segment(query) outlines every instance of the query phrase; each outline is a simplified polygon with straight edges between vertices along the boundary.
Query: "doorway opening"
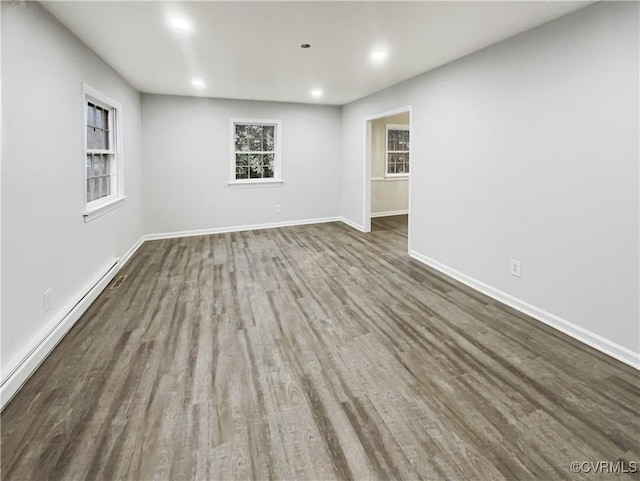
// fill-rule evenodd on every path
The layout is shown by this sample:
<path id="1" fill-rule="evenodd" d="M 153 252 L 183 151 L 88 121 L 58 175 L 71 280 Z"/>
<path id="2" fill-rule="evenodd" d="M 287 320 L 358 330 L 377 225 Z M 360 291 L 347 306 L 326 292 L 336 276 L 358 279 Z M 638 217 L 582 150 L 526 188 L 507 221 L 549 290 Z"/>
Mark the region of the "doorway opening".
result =
<path id="1" fill-rule="evenodd" d="M 411 179 L 411 106 L 382 113 L 365 119 L 365 155 L 364 210 L 364 231 L 370 232 L 389 224 L 407 223 L 408 237 L 410 243 Z M 372 224 L 372 218 L 376 219 Z"/>

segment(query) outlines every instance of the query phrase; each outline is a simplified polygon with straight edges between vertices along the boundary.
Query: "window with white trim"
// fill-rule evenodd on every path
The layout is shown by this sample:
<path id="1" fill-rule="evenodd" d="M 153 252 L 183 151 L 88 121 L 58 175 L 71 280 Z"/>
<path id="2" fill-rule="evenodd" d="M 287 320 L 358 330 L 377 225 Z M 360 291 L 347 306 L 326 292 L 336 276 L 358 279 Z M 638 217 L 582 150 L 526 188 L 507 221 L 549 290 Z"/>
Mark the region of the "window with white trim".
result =
<path id="1" fill-rule="evenodd" d="M 231 135 L 232 153 L 230 173 L 230 184 L 281 183 L 281 158 L 280 154 L 281 122 L 277 120 L 239 119 L 231 119 Z"/>
<path id="2" fill-rule="evenodd" d="M 121 118 L 121 109 L 120 105 L 88 85 L 84 85 L 85 143 L 85 217 L 90 217 L 98 211 L 103 212 L 107 206 L 111 206 L 124 198 L 121 172 L 122 170 L 120 148 Z"/>
<path id="3" fill-rule="evenodd" d="M 409 125 L 386 124 L 386 177 L 406 177 L 409 173 L 410 141 L 409 132 Z"/>

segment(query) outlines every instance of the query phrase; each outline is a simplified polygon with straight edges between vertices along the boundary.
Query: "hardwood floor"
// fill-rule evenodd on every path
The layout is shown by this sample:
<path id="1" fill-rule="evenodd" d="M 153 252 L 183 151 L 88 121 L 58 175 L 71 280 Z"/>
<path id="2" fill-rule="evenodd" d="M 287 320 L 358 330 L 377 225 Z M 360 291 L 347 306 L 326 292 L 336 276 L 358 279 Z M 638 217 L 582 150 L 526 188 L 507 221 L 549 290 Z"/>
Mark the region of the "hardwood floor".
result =
<path id="1" fill-rule="evenodd" d="M 606 475 L 571 473 L 570 462 L 640 462 L 640 373 L 429 269 L 406 256 L 406 216 L 373 219 L 374 231 L 367 235 L 337 223 L 146 242 L 121 273 L 129 275 L 120 288 L 104 292 L 2 413 L 2 480 L 86 479 L 91 480 L 219 480 L 236 479 L 325 480 L 334 479 L 517 480 L 607 479 Z M 640 479 L 637 474 L 616 474 L 614 479 Z"/>

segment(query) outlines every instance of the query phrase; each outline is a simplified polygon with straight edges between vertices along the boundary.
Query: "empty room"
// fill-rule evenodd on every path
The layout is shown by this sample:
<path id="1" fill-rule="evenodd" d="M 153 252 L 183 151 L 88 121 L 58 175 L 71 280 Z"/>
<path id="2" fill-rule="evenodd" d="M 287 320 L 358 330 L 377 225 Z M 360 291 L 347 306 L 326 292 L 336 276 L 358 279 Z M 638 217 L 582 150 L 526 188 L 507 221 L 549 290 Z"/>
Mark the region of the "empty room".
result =
<path id="1" fill-rule="evenodd" d="M 191 2 L 1 1 L 0 324 L 1 480 L 531 480 L 640 479 L 640 2 L 539 1 L 211 1 Z"/>

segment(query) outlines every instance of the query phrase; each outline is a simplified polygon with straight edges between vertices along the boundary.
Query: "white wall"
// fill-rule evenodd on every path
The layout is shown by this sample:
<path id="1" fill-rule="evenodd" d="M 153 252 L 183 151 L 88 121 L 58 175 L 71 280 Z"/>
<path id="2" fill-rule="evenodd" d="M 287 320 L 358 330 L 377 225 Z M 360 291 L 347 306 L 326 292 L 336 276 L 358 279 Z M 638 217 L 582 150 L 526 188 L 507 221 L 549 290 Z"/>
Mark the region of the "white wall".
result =
<path id="1" fill-rule="evenodd" d="M 409 112 L 381 118 L 371 121 L 371 196 L 372 200 L 371 211 L 372 215 L 394 212 L 405 212 L 408 208 L 408 178 L 391 178 L 385 179 L 386 159 L 386 124 L 409 125 Z"/>
<path id="2" fill-rule="evenodd" d="M 36 2 L 2 3 L 2 215 L 2 360 L 3 376 L 38 338 L 39 332 L 61 315 L 69 302 L 88 288 L 88 284 L 113 259 L 126 253 L 142 234 L 142 199 L 140 125 L 140 95 Z M 126 200 L 121 207 L 87 224 L 83 221 L 84 157 L 83 81 L 88 83 L 122 104 Z M 43 292 L 52 287 L 52 307 L 44 313 Z"/>
<path id="3" fill-rule="evenodd" d="M 145 94 L 142 98 L 145 199 L 145 232 L 151 234 L 229 228 L 239 226 L 316 219 L 339 216 L 340 188 L 340 111 L 338 107 L 280 103 L 196 98 Z M 229 188 L 230 144 L 230 117 L 268 119 L 280 119 L 282 123 L 282 169 L 284 185 L 275 187 Z M 280 205 L 282 213 L 275 213 L 275 205 Z"/>
<path id="4" fill-rule="evenodd" d="M 411 246 L 417 256 L 508 299 L 563 326 L 572 333 L 635 362 L 640 351 L 639 274 L 639 150 L 638 89 L 639 81 L 638 2 L 618 3 L 601 2 L 344 107 L 342 119 L 343 154 L 342 215 L 354 223 L 363 225 L 364 117 L 410 105 L 412 109 L 412 179 Z M 510 258 L 522 261 L 522 279 L 509 276 Z"/>

